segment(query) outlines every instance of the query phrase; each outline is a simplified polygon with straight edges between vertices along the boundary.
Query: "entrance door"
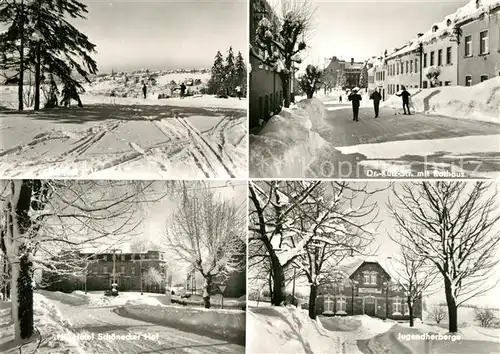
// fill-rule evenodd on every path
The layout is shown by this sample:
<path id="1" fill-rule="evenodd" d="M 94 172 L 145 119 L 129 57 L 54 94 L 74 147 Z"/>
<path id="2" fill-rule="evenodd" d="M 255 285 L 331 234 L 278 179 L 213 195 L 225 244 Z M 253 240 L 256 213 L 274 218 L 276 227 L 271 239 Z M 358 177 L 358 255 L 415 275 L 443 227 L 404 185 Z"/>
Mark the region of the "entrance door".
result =
<path id="1" fill-rule="evenodd" d="M 375 298 L 373 297 L 365 297 L 365 314 L 369 316 L 375 316 L 376 311 L 375 310 Z"/>

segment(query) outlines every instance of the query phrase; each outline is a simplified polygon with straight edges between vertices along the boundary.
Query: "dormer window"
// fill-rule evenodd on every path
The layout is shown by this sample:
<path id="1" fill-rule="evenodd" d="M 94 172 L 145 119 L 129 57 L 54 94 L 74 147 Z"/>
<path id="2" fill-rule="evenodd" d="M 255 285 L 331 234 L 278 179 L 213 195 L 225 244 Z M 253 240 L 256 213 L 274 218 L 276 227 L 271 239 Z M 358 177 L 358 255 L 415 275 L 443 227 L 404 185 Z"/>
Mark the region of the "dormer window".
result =
<path id="1" fill-rule="evenodd" d="M 436 32 L 438 30 L 438 26 L 436 25 L 435 24 L 432 28 L 432 32 Z"/>

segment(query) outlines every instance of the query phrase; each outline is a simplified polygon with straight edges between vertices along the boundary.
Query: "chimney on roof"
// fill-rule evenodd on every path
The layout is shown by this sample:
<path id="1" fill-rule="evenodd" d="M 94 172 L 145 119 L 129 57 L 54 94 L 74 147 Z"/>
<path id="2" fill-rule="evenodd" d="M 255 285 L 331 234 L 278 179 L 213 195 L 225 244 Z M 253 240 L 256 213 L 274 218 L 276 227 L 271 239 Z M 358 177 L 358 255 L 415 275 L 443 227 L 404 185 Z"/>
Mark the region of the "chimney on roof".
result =
<path id="1" fill-rule="evenodd" d="M 351 65 L 355 64 L 354 63 L 354 58 L 351 58 Z"/>

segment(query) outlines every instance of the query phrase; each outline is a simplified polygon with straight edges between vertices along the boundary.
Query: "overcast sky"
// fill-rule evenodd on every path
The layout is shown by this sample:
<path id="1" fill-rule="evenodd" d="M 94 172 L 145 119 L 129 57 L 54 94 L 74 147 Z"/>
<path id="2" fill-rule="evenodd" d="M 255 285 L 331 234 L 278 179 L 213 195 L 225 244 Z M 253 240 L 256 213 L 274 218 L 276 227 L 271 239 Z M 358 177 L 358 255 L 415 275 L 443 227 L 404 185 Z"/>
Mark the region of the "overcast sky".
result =
<path id="1" fill-rule="evenodd" d="M 217 50 L 225 53 L 232 45 L 235 52 L 240 51 L 245 55 L 247 51 L 247 38 L 248 6 L 246 0 L 188 0 L 178 1 L 166 0 L 144 1 L 126 1 L 82 0 L 88 7 L 87 21 L 76 21 L 76 27 L 90 38 L 97 46 L 98 53 L 95 57 L 100 71 L 146 69 L 200 68 L 211 67 Z"/>
<path id="2" fill-rule="evenodd" d="M 401 46 L 411 39 L 416 37 L 416 33 L 428 31 L 434 23 L 442 21 L 446 15 L 453 13 L 458 8 L 464 5 L 469 1 L 445 1 L 425 0 L 413 1 L 409 0 L 387 1 L 372 0 L 368 1 L 311 0 L 317 8 L 314 19 L 315 30 L 312 38 L 307 42 L 309 48 L 305 56 L 305 62 L 314 64 L 323 67 L 326 58 L 336 56 L 349 61 L 351 57 L 358 61 L 383 54 L 384 50 L 392 51 L 396 47 Z"/>

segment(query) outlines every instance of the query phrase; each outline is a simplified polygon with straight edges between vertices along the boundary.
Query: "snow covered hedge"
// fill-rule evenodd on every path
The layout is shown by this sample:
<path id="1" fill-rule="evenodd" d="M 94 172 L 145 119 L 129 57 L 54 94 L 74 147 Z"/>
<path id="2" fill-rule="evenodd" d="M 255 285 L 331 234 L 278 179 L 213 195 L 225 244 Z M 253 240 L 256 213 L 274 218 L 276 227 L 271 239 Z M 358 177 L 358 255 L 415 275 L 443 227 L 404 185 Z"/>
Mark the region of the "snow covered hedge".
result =
<path id="1" fill-rule="evenodd" d="M 252 176 L 256 178 L 263 177 L 287 177 L 291 178 L 298 177 L 303 177 L 314 157 L 320 149 L 328 143 L 317 133 L 323 126 L 327 108 L 318 100 L 314 99 L 303 100 L 288 109 L 284 108 L 279 114 L 272 117 L 257 135 L 250 135 L 250 168 Z"/>
<path id="2" fill-rule="evenodd" d="M 245 345 L 245 334 L 246 316 L 245 311 L 226 310 L 216 309 L 192 308 L 180 306 L 168 306 L 132 305 L 129 303 L 128 305 L 117 309 L 118 314 L 125 317 L 129 317 L 144 321 L 179 329 L 180 330 L 187 331 L 213 338 L 225 340 L 231 343 Z"/>
<path id="3" fill-rule="evenodd" d="M 500 77 L 496 77 L 470 87 L 458 86 L 451 86 L 441 87 L 419 90 L 409 90 L 412 96 L 413 109 L 418 112 L 430 114 L 447 116 L 457 118 L 491 122 L 500 124 Z M 383 103 L 383 106 L 401 110 L 402 106 L 401 98 L 393 95 L 387 101 Z"/>

